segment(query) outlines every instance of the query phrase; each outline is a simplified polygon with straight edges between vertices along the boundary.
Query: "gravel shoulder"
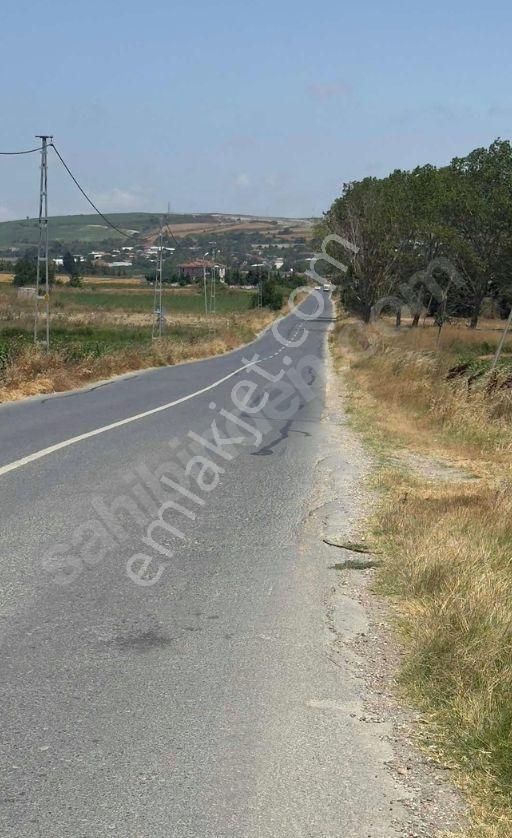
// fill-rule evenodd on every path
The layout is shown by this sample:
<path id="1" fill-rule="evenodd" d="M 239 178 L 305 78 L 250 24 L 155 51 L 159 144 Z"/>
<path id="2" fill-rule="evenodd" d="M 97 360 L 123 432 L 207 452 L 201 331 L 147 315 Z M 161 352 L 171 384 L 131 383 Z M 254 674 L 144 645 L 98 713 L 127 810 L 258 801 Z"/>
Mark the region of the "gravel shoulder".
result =
<path id="1" fill-rule="evenodd" d="M 373 592 L 376 569 L 368 565 L 381 562 L 381 557 L 337 547 L 331 543 L 365 545 L 365 522 L 377 498 L 367 481 L 372 469 L 371 457 L 354 431 L 349 427 L 344 406 L 343 382 L 333 371 L 328 361 L 326 406 L 323 419 L 325 437 L 315 476 L 314 501 L 305 530 L 310 548 L 325 561 L 330 571 L 330 586 L 324 600 L 326 654 L 333 666 L 339 668 L 346 692 L 347 682 L 352 682 L 353 701 L 349 706 L 332 703 L 347 719 L 372 765 L 373 782 L 379 785 L 386 800 L 386 812 L 379 812 L 379 825 L 369 831 L 361 829 L 360 836 L 384 835 L 429 838 L 450 834 L 464 834 L 465 805 L 451 780 L 450 770 L 438 764 L 414 744 L 422 719 L 399 702 L 396 679 L 400 661 L 400 649 L 392 628 L 393 614 L 390 605 Z M 365 794 L 365 788 L 359 788 L 355 795 Z"/>

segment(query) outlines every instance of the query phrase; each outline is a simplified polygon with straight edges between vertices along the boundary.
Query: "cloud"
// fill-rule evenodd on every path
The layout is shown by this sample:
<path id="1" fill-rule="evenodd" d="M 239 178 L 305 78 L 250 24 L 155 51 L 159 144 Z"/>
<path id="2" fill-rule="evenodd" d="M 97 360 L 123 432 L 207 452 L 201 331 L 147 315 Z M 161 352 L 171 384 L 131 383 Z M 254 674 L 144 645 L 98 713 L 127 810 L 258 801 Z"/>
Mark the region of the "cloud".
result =
<path id="1" fill-rule="evenodd" d="M 99 193 L 94 196 L 95 203 L 98 205 L 100 210 L 105 211 L 127 211 L 140 209 L 147 204 L 147 196 L 143 190 L 139 189 L 122 189 L 115 187 L 103 193 Z"/>
<path id="2" fill-rule="evenodd" d="M 235 179 L 235 184 L 238 188 L 243 189 L 248 188 L 251 184 L 249 176 L 245 173 L 240 173 Z"/>
<path id="3" fill-rule="evenodd" d="M 18 217 L 14 212 L 7 207 L 0 205 L 0 222 L 9 220 L 14 219 Z"/>
<path id="4" fill-rule="evenodd" d="M 325 82 L 327 83 L 316 82 L 309 85 L 308 91 L 313 98 L 324 101 L 334 98 L 347 96 L 350 92 L 350 87 L 346 83 L 338 81 L 339 82 Z"/>

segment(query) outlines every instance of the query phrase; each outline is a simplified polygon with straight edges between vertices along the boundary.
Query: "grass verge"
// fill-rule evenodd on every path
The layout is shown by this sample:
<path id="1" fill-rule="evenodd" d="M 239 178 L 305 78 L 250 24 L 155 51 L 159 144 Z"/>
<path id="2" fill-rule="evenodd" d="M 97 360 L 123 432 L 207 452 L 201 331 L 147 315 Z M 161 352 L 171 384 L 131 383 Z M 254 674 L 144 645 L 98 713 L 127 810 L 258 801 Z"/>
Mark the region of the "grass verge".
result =
<path id="1" fill-rule="evenodd" d="M 151 341 L 151 326 L 112 325 L 107 322 L 77 323 L 57 322 L 52 325 L 52 343 L 50 352 L 34 347 L 29 330 L 9 325 L 0 330 L 0 402 L 18 399 L 25 396 L 62 391 L 129 371 L 199 359 L 226 352 L 254 339 L 261 330 L 275 318 L 275 314 L 267 311 L 252 311 L 245 314 L 198 319 L 184 318 L 168 326 L 162 339 Z"/>
<path id="2" fill-rule="evenodd" d="M 33 346 L 33 300 L 18 296 L 16 287 L 4 285 L 0 287 L 0 401 L 14 400 L 26 396 L 65 390 L 128 371 L 198 359 L 225 352 L 250 341 L 276 317 L 275 313 L 251 308 L 254 294 L 237 289 L 218 287 L 216 315 L 205 315 L 201 288 L 164 289 L 163 303 L 167 324 L 164 329 L 164 337 L 156 341 L 151 340 L 154 299 L 152 288 L 105 284 L 101 287 L 92 286 L 76 289 L 65 286 L 53 288 L 51 302 L 51 352 Z M 40 321 L 41 332 L 45 330 L 45 320 L 43 316 Z"/>
<path id="3" fill-rule="evenodd" d="M 472 808 L 472 824 L 466 834 L 475 838 L 512 837 L 512 399 L 509 388 L 498 389 L 509 373 L 507 360 L 494 387 L 482 375 L 472 390 L 467 380 L 446 379 L 450 369 L 463 358 L 481 366 L 499 338 L 499 333 L 484 337 L 455 328 L 445 334 L 442 351 L 433 352 L 434 337 L 407 330 L 392 339 L 346 322 L 339 323 L 330 342 L 337 368 L 347 381 L 351 419 L 375 450 L 377 466 L 374 479 L 382 497 L 372 523 L 373 537 L 385 557 L 377 585 L 392 599 L 405 652 L 400 684 L 406 696 L 425 713 L 421 736 L 424 746 L 440 760 L 454 768 Z"/>

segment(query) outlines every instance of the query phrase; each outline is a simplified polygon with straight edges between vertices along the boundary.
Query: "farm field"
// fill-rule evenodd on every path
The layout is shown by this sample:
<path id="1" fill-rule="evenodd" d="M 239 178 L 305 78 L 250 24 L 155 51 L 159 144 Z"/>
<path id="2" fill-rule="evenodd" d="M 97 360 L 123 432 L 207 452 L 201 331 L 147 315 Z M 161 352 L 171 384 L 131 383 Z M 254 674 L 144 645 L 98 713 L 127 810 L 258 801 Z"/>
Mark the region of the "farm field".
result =
<path id="1" fill-rule="evenodd" d="M 80 242 L 84 245 L 99 246 L 107 240 L 126 244 L 131 237 L 134 243 L 145 241 L 148 245 L 154 243 L 158 236 L 162 215 L 157 213 L 111 213 L 108 218 L 123 232 L 117 232 L 95 215 L 52 216 L 49 220 L 49 231 L 50 241 L 65 244 Z M 192 235 L 209 234 L 230 234 L 240 232 L 255 232 L 274 236 L 286 230 L 285 237 L 303 236 L 309 234 L 311 226 L 307 219 L 291 219 L 228 215 L 213 213 L 170 214 L 169 227 L 164 230 L 179 239 Z M 35 217 L 0 223 L 0 248 L 15 247 L 21 248 L 36 245 L 39 235 L 38 221 Z"/>
<path id="2" fill-rule="evenodd" d="M 55 286 L 51 295 L 51 352 L 33 345 L 34 301 L 19 298 L 16 288 L 4 281 L 0 284 L 0 401 L 37 393 L 57 391 L 126 371 L 204 357 L 226 351 L 251 340 L 276 316 L 267 310 L 259 311 L 251 308 L 253 296 L 252 292 L 220 288 L 217 293 L 216 314 L 205 316 L 203 295 L 201 289 L 163 289 L 165 323 L 163 339 L 152 340 L 153 288 L 134 285 L 133 280 L 112 280 L 101 284 L 87 283 L 80 289 Z M 44 332 L 45 322 L 41 317 L 40 328 Z"/>

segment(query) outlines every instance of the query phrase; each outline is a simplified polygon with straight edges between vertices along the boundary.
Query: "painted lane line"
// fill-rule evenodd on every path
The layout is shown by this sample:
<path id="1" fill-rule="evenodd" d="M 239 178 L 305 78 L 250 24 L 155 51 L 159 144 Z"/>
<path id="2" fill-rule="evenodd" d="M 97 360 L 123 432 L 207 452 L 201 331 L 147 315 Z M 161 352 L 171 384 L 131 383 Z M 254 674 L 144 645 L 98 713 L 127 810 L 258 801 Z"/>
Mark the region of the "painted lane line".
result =
<path id="1" fill-rule="evenodd" d="M 240 367 L 222 378 L 199 390 L 173 401 L 149 410 L 126 418 L 60 442 L 40 450 L 0 467 L 0 476 L 4 475 L 37 460 L 82 441 L 140 420 L 171 408 L 194 398 L 213 389 L 231 378 L 256 364 L 269 360 L 271 355 Z"/>

